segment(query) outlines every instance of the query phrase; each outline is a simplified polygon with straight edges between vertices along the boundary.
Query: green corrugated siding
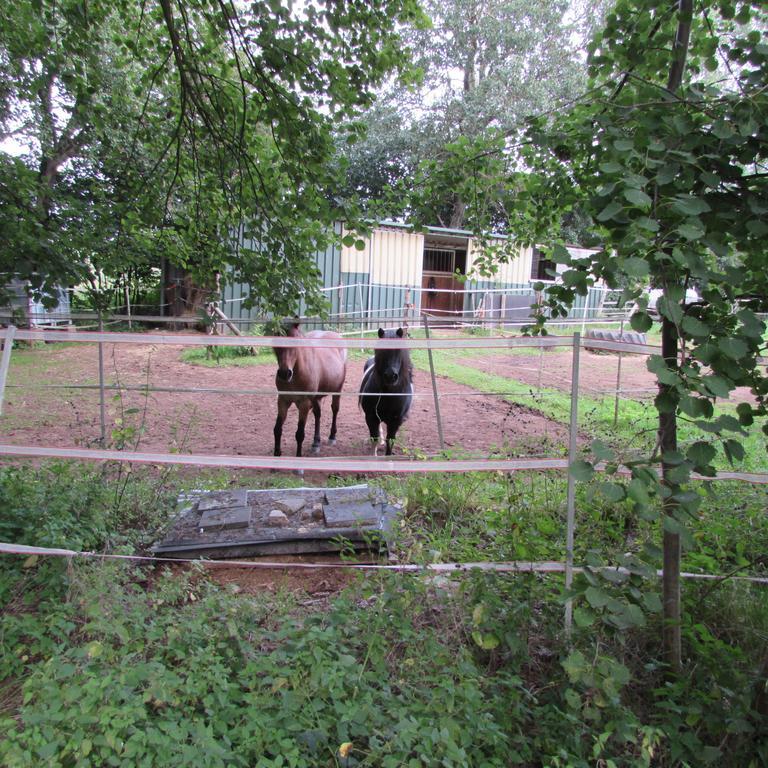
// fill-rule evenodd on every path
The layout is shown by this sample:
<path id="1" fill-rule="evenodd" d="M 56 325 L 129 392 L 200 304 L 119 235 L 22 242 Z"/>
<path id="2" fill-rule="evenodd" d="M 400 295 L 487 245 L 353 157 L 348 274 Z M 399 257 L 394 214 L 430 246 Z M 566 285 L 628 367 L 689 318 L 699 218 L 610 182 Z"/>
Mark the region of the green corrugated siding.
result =
<path id="1" fill-rule="evenodd" d="M 255 308 L 247 309 L 243 306 L 245 297 L 249 294 L 249 286 L 244 283 L 224 280 L 224 284 L 221 295 L 222 309 L 233 321 L 249 321 L 259 317 L 264 314 Z M 341 249 L 335 241 L 325 249 L 317 251 L 313 257 L 321 276 L 320 288 L 336 288 L 341 282 Z M 323 291 L 330 303 L 330 313 L 335 314 L 344 310 L 340 308 L 340 295 L 338 291 Z M 305 302 L 301 300 L 297 309 L 298 314 L 304 314 L 306 307 Z M 341 232 L 341 223 L 334 225 L 334 231 L 338 236 Z M 246 323 L 241 323 L 241 328 L 247 328 Z"/>
<path id="2" fill-rule="evenodd" d="M 358 287 L 358 284 L 367 284 L 368 280 L 368 273 L 343 272 L 341 275 L 341 281 L 344 286 L 355 286 L 344 289 L 340 304 L 341 305 L 340 312 L 354 319 L 362 317 L 367 313 L 367 308 L 368 294 L 367 287 Z"/>
<path id="3" fill-rule="evenodd" d="M 368 316 L 400 318 L 403 312 L 407 286 L 387 285 L 376 285 L 369 289 L 370 276 L 364 272 L 341 272 L 341 248 L 335 243 L 313 255 L 321 277 L 321 288 L 330 289 L 324 292 L 329 301 L 329 312 L 333 315 L 345 315 L 349 318 L 360 319 Z M 468 314 L 474 313 L 483 297 L 483 292 L 494 289 L 510 290 L 519 295 L 530 295 L 532 304 L 535 294 L 531 283 L 502 283 L 492 280 L 473 280 L 466 281 L 463 309 Z M 235 321 L 248 321 L 258 316 L 258 311 L 243 307 L 243 299 L 248 293 L 248 286 L 243 283 L 224 283 L 222 293 L 223 311 Z M 602 292 L 594 290 L 586 297 L 577 296 L 568 316 L 577 320 L 584 317 L 584 307 L 587 300 L 587 317 L 592 317 L 602 303 Z M 411 301 L 417 304 L 414 310 L 418 313 L 419 292 L 415 291 L 411 296 Z M 306 304 L 302 300 L 296 310 L 300 314 L 305 314 Z M 341 225 L 337 224 L 334 229 L 337 234 L 341 234 Z M 247 328 L 244 322 L 241 327 Z"/>

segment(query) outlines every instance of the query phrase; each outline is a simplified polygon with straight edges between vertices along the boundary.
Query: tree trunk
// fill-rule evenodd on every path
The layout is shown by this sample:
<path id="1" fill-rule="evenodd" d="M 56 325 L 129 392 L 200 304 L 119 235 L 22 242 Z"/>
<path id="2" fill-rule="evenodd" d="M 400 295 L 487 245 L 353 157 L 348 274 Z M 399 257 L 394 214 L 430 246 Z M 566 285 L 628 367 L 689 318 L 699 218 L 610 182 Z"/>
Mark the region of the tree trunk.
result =
<path id="1" fill-rule="evenodd" d="M 663 575 L 662 580 L 664 625 L 663 632 L 663 650 L 665 660 L 673 672 L 678 673 L 681 667 L 681 635 L 680 560 L 681 552 L 680 535 L 663 528 Z M 674 491 L 674 484 L 669 479 L 669 473 L 672 467 L 663 459 L 664 455 L 677 449 L 677 424 L 676 411 L 659 414 L 659 427 L 658 431 L 659 443 L 662 454 L 662 483 Z M 662 321 L 662 355 L 669 369 L 677 369 L 677 337 L 675 325 L 665 316 Z M 663 520 L 673 516 L 677 504 L 667 497 L 663 502 Z M 670 386 L 659 383 L 659 391 L 662 396 L 670 390 Z"/>
<path id="2" fill-rule="evenodd" d="M 449 227 L 453 229 L 461 229 L 464 223 L 466 208 L 466 204 L 459 196 L 454 196 L 450 219 L 449 223 Z"/>
<path id="3" fill-rule="evenodd" d="M 680 562 L 681 551 L 680 536 L 665 529 L 663 533 L 663 577 L 662 581 L 664 626 L 663 631 L 663 648 L 665 660 L 673 674 L 677 674 L 682 666 L 681 633 Z M 673 93 L 681 87 L 689 42 L 693 0 L 678 0 L 678 25 L 672 53 L 672 58 L 667 87 Z M 662 482 L 671 489 L 675 484 L 669 481 L 670 466 L 663 458 L 664 454 L 677 449 L 677 423 L 676 408 L 670 412 L 659 414 L 659 442 L 662 455 Z M 664 316 L 662 320 L 662 355 L 669 369 L 677 371 L 677 332 L 673 322 Z M 674 515 L 675 502 L 668 498 L 663 501 L 663 522 Z M 670 386 L 659 383 L 660 395 L 669 392 Z"/>

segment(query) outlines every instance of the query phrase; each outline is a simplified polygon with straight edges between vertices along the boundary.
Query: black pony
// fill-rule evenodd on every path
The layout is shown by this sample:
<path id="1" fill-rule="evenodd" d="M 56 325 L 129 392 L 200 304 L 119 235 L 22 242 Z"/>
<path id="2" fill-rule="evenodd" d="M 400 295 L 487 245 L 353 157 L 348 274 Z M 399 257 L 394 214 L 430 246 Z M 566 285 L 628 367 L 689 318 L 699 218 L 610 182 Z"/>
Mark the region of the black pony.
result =
<path id="1" fill-rule="evenodd" d="M 377 349 L 374 356 L 366 362 L 360 390 L 359 404 L 363 411 L 372 441 L 380 441 L 381 423 L 387 426 L 386 446 L 386 455 L 392 455 L 392 446 L 399 428 L 409 413 L 413 397 L 412 366 L 409 354 L 407 349 Z M 404 334 L 402 327 L 395 330 L 378 329 L 378 338 L 403 338 Z"/>

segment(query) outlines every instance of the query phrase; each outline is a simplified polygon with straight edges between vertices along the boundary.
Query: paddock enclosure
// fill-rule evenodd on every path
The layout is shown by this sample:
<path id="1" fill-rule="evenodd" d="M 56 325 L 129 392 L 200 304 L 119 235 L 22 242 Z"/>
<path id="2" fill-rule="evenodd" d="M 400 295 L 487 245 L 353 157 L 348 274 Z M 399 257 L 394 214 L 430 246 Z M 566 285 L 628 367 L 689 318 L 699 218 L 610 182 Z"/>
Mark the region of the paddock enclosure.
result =
<path id="1" fill-rule="evenodd" d="M 653 345 L 589 339 L 589 349 L 584 349 L 580 333 L 547 338 L 457 336 L 455 329 L 431 335 L 425 319 L 426 339 L 213 337 L 196 334 L 110 334 L 75 331 L 20 331 L 11 326 L 2 331 L 4 343 L 0 360 L 1 454 L 5 457 L 54 457 L 200 467 L 313 470 L 318 481 L 334 473 L 566 470 L 590 442 L 589 415 L 613 398 L 615 419 L 625 399 L 647 399 L 656 391 L 645 365 L 646 356 L 658 352 Z M 322 445 L 321 458 L 269 457 L 276 400 L 274 346 L 328 344 L 345 346 L 350 354 L 336 446 Z M 408 420 L 400 432 L 399 462 L 372 457 L 363 415 L 356 407 L 358 381 L 371 347 L 411 348 L 417 370 L 414 379 L 417 396 Z M 568 471 L 565 502 L 565 562 L 528 562 L 422 565 L 402 564 L 371 566 L 400 570 L 442 567 L 450 570 L 476 568 L 522 572 L 563 573 L 566 590 L 573 584 L 576 517 L 575 475 Z M 256 365 L 205 367 L 183 358 L 183 351 L 211 343 L 215 346 L 253 346 L 266 352 Z M 718 472 L 716 479 L 767 484 L 768 478 L 761 463 L 757 474 Z M 632 424 L 640 431 L 653 432 L 653 404 L 648 403 L 649 422 Z M 54 342 L 12 352 L 14 337 L 21 342 Z M 0 551 L 20 553 L 27 550 L 12 542 L 0 542 Z M 32 548 L 35 554 L 73 556 L 79 553 Z M 565 627 L 573 626 L 573 602 L 565 605 Z M 326 434 L 330 414 L 326 411 L 320 433 Z M 690 578 L 716 578 L 707 574 L 683 574 Z M 734 399 L 751 397 L 749 393 L 736 392 Z M 283 429 L 290 431 L 296 422 L 288 420 Z M 274 568 L 275 563 L 261 562 L 259 567 Z M 586 391 L 580 409 L 579 390 Z M 293 563 L 276 566 L 291 569 Z"/>
<path id="2" fill-rule="evenodd" d="M 227 358 L 214 368 L 181 359 L 188 346 L 171 344 L 105 343 L 102 350 L 106 392 L 105 412 L 106 444 L 131 450 L 248 456 L 272 454 L 277 392 L 274 383 L 276 364 L 270 350 L 262 351 L 257 364 L 239 365 Z M 555 346 L 538 349 L 489 348 L 434 350 L 435 359 L 478 373 L 476 387 L 439 375 L 435 375 L 444 448 L 455 455 L 563 456 L 568 446 L 568 424 L 545 417 L 537 408 L 554 391 L 570 394 L 572 383 L 572 349 Z M 0 424 L 5 444 L 86 448 L 100 444 L 99 345 L 85 342 L 21 347 L 12 353 Z M 619 399 L 651 400 L 655 392 L 654 376 L 646 370 L 646 355 L 634 354 L 619 355 L 581 349 L 578 389 L 585 397 L 614 398 L 619 374 Z M 330 407 L 323 408 L 321 457 L 368 456 L 370 452 L 364 416 L 356 400 L 367 352 L 352 349 L 341 404 L 337 445 L 328 446 L 326 439 L 330 425 Z M 414 457 L 436 455 L 441 449 L 431 374 L 423 362 L 414 371 L 416 397 L 410 414 L 400 431 L 396 454 Z M 284 426 L 284 445 L 291 446 L 298 416 L 293 408 Z M 516 403 L 507 401 L 503 394 L 520 389 Z M 589 435 L 580 427 L 579 443 L 588 443 Z M 734 399 L 747 399 L 750 393 L 737 390 Z M 456 338 L 457 333 L 445 331 L 438 336 Z M 481 384 L 491 376 L 491 386 Z"/>
<path id="3" fill-rule="evenodd" d="M 149 347 L 141 345 L 104 345 L 106 381 L 129 389 L 107 392 L 108 443 L 119 437 L 139 444 L 142 450 L 241 455 L 271 455 L 277 395 L 274 383 L 276 364 L 273 356 L 264 355 L 264 364 L 240 366 L 225 363 L 214 369 L 182 361 L 183 346 Z M 2 417 L 4 443 L 82 448 L 97 444 L 100 436 L 98 389 L 40 389 L 34 383 L 97 385 L 98 347 L 92 344 L 75 344 L 14 352 Z M 528 408 L 505 402 L 502 396 L 485 394 L 438 375 L 441 414 L 446 448 L 483 454 L 508 444 L 523 456 L 540 453 L 542 437 L 564 447 L 567 440 L 567 426 L 555 422 Z M 369 455 L 370 451 L 367 429 L 362 411 L 358 408 L 357 395 L 366 357 L 358 354 L 350 359 L 339 416 L 337 444 L 329 447 L 326 440 L 330 424 L 330 403 L 323 408 L 321 457 Z M 417 396 L 408 419 L 401 428 L 398 455 L 404 450 L 432 454 L 440 450 L 429 372 L 419 368 L 414 374 Z M 290 408 L 283 430 L 284 454 L 293 454 L 297 412 Z M 231 390 L 227 392 L 139 391 L 146 386 L 176 390 L 190 389 Z M 522 368 L 536 359 L 519 358 Z M 536 376 L 536 371 L 520 371 L 520 376 Z M 239 394 L 244 390 L 257 390 L 265 394 Z"/>

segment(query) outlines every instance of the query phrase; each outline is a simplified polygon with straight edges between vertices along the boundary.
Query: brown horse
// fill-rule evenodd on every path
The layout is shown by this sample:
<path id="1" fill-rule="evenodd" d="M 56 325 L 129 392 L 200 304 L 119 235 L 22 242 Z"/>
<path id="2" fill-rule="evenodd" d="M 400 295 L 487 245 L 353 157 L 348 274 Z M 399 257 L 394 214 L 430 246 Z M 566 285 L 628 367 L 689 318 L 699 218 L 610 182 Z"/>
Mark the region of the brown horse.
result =
<path id="1" fill-rule="evenodd" d="M 307 416 L 311 408 L 315 418 L 312 452 L 318 454 L 321 442 L 320 433 L 321 399 L 328 393 L 332 393 L 332 423 L 329 439 L 331 445 L 336 442 L 337 418 L 340 401 L 340 393 L 343 387 L 346 373 L 347 349 L 334 347 L 321 348 L 309 347 L 276 347 L 274 349 L 278 364 L 276 386 L 279 392 L 277 404 L 277 418 L 274 428 L 274 456 L 281 456 L 282 427 L 291 404 L 296 404 L 299 415 L 296 436 L 296 456 L 301 456 Z M 341 335 L 330 331 L 312 331 L 305 335 L 300 331 L 298 323 L 293 323 L 286 336 L 293 338 L 318 338 L 339 339 Z"/>

